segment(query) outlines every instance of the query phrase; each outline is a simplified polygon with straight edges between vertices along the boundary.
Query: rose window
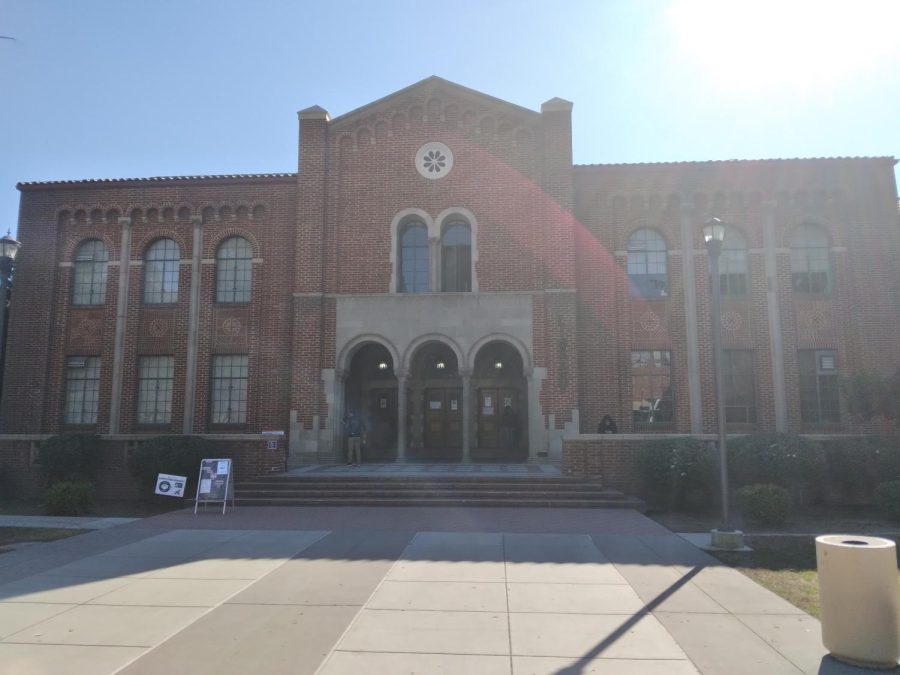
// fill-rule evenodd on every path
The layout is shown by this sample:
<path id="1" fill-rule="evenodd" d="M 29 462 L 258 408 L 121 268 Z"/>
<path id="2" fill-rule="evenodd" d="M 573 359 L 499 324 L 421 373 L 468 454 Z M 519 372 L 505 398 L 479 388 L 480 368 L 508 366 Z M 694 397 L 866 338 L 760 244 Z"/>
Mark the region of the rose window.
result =
<path id="1" fill-rule="evenodd" d="M 433 180 L 442 178 L 450 172 L 453 167 L 453 153 L 447 145 L 439 142 L 429 142 L 422 146 L 416 153 L 415 164 L 416 169 L 420 175 L 428 179 Z"/>

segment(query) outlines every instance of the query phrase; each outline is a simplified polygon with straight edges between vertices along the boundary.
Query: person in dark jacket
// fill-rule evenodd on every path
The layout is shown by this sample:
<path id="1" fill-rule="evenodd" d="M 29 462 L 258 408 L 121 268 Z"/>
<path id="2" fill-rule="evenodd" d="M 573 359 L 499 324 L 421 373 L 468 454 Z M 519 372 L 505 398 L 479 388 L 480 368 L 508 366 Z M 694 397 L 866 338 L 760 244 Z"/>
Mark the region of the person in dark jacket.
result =
<path id="1" fill-rule="evenodd" d="M 348 440 L 347 466 L 353 465 L 358 466 L 361 462 L 361 452 L 362 440 L 365 432 L 365 428 L 361 419 L 351 410 L 344 422 L 345 429 Z"/>
<path id="2" fill-rule="evenodd" d="M 605 415 L 598 425 L 597 432 L 599 434 L 614 434 L 618 433 L 616 423 L 609 415 Z"/>

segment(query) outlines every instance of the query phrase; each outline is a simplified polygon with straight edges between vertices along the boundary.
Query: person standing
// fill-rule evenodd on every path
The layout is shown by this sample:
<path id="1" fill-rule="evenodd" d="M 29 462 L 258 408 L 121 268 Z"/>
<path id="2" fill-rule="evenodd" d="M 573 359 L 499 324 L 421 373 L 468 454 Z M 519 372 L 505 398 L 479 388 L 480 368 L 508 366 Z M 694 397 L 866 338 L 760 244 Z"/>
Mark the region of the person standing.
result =
<path id="1" fill-rule="evenodd" d="M 362 420 L 351 410 L 344 423 L 348 441 L 347 466 L 354 465 L 359 466 L 361 462 L 361 454 L 362 438 L 365 430 Z"/>

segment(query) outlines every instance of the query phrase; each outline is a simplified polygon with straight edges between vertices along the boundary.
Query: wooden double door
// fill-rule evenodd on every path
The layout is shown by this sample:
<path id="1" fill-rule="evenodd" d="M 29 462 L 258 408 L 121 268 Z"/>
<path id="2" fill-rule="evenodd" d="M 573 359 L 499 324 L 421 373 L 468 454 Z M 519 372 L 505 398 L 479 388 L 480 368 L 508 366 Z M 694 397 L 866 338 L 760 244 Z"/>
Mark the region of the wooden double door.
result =
<path id="1" fill-rule="evenodd" d="M 397 390 L 393 388 L 378 388 L 369 390 L 366 412 L 366 448 L 363 456 L 366 461 L 391 460 L 396 459 L 397 431 Z"/>
<path id="2" fill-rule="evenodd" d="M 456 460 L 461 457 L 463 416 L 462 401 L 462 390 L 458 387 L 447 387 L 443 388 L 427 388 L 424 393 L 424 423 L 423 454 L 425 458 Z"/>
<path id="3" fill-rule="evenodd" d="M 525 438 L 526 413 L 523 409 L 524 398 L 519 389 L 503 387 L 483 387 L 478 389 L 477 397 L 478 405 L 477 427 L 478 431 L 478 447 L 477 456 L 482 459 L 519 460 L 527 453 Z"/>

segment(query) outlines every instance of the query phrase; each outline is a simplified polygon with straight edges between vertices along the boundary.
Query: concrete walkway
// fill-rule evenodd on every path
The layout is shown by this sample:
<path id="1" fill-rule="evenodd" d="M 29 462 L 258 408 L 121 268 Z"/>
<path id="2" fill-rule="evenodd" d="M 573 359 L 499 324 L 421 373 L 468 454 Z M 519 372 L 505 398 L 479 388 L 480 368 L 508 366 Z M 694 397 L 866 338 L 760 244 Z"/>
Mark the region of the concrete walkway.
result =
<path id="1" fill-rule="evenodd" d="M 475 673 L 743 674 L 860 673 L 825 657 L 816 620 L 636 512 L 565 509 L 475 509 L 337 508 L 245 508 L 226 515 L 176 512 L 0 556 L 0 674 L 87 673 L 320 673 L 324 674 Z"/>

